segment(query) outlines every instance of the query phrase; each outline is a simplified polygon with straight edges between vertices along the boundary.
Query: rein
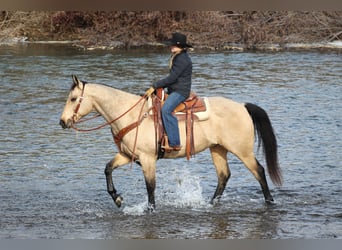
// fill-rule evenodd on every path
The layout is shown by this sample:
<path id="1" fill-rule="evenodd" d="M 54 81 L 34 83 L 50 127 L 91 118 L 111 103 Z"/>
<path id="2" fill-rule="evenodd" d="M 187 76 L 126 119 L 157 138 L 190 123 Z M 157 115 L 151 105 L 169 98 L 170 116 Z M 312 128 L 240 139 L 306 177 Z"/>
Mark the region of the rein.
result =
<path id="1" fill-rule="evenodd" d="M 144 104 L 146 101 L 146 95 L 143 95 L 134 105 L 118 117 L 114 119 L 96 127 L 88 129 L 81 129 L 76 127 L 75 124 L 83 123 L 83 122 L 91 120 L 101 116 L 100 114 L 94 116 L 90 118 L 83 119 L 77 122 L 71 124 L 71 127 L 75 130 L 81 132 L 89 132 L 101 129 L 102 128 L 115 122 L 124 116 L 134 108 L 144 99 L 145 99 Z M 76 107 L 73 116 L 73 121 L 76 116 L 79 110 L 81 104 L 84 97 L 83 96 L 84 94 L 85 84 L 84 84 L 79 101 L 79 102 Z M 140 116 L 139 119 L 137 120 L 140 120 Z"/>

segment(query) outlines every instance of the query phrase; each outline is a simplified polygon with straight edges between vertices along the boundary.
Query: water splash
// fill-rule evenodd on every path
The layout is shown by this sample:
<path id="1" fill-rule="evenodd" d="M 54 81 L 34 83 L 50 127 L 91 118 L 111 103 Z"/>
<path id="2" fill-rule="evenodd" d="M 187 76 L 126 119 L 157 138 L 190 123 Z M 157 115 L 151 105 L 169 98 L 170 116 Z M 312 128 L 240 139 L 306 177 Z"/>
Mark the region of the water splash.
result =
<path id="1" fill-rule="evenodd" d="M 179 170 L 174 171 L 170 181 L 174 182 L 176 184 L 171 186 L 172 189 L 164 190 L 163 196 L 161 201 L 164 205 L 169 206 L 180 208 L 186 207 L 187 208 L 202 208 L 208 205 L 208 203 L 203 196 L 203 192 L 201 184 L 200 176 L 194 174 L 190 172 L 189 168 L 182 168 Z"/>
<path id="2" fill-rule="evenodd" d="M 162 171 L 161 176 L 157 178 L 163 179 L 163 183 L 168 183 L 168 185 L 164 185 L 160 183 L 156 190 L 156 196 L 157 212 L 163 210 L 167 210 L 171 208 L 183 208 L 195 210 L 200 209 L 206 208 L 210 205 L 208 201 L 203 197 L 203 193 L 200 176 L 194 174 L 187 168 L 172 167 L 168 167 L 167 171 Z M 131 215 L 140 216 L 145 214 L 148 209 L 147 201 L 136 204 L 127 205 L 122 209 L 123 213 L 127 215 Z M 174 185 L 169 185 L 170 183 L 174 183 Z"/>
<path id="3" fill-rule="evenodd" d="M 125 206 L 123 209 L 123 213 L 127 215 L 131 215 L 140 216 L 145 214 L 147 207 L 147 202 L 143 202 L 138 204 L 130 206 Z"/>

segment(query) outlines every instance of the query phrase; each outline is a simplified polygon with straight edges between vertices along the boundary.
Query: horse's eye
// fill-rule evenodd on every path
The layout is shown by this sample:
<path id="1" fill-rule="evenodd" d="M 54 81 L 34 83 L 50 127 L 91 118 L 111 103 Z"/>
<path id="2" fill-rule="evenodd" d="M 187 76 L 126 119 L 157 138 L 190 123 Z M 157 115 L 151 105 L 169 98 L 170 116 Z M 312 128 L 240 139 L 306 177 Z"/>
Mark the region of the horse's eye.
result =
<path id="1" fill-rule="evenodd" d="M 78 99 L 76 97 L 72 97 L 71 100 L 71 102 L 74 102 Z"/>

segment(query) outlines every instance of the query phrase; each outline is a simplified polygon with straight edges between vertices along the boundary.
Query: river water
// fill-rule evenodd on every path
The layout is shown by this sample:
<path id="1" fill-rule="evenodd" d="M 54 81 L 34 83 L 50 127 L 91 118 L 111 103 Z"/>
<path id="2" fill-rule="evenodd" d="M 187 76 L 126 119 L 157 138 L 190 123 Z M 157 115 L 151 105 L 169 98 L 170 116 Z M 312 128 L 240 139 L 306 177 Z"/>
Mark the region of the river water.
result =
<path id="1" fill-rule="evenodd" d="M 124 199 L 123 206 L 118 210 L 106 190 L 104 167 L 117 151 L 108 128 L 88 133 L 77 133 L 71 130 L 62 130 L 58 123 L 70 87 L 72 73 L 85 81 L 102 83 L 137 94 L 143 93 L 153 82 L 167 73 L 168 50 L 148 51 L 137 50 L 116 52 L 108 51 L 82 51 L 69 46 L 24 45 L 0 47 L 0 92 L 1 96 L 0 143 L 0 238 L 108 238 L 112 239 L 159 238 L 253 238 L 342 238 L 342 101 L 342 58 L 339 52 L 319 52 L 315 51 L 266 53 L 228 52 L 191 52 L 194 67 L 193 80 L 193 90 L 203 96 L 224 96 L 240 102 L 251 102 L 263 107 L 268 113 L 273 124 L 279 145 L 279 159 L 284 178 L 284 186 L 276 187 L 269 181 L 271 192 L 275 199 L 275 205 L 266 206 L 259 185 L 247 169 L 234 156 L 228 155 L 232 176 L 220 202 L 213 206 L 208 203 L 216 188 L 216 173 L 207 150 L 190 159 L 160 160 L 157 165 L 156 212 L 152 214 L 145 213 L 147 196 L 142 172 L 138 165 L 128 165 L 113 171 L 114 183 Z M 262 156 L 258 154 L 260 161 L 264 164 Z M 91 127 L 93 122 L 85 125 Z"/>

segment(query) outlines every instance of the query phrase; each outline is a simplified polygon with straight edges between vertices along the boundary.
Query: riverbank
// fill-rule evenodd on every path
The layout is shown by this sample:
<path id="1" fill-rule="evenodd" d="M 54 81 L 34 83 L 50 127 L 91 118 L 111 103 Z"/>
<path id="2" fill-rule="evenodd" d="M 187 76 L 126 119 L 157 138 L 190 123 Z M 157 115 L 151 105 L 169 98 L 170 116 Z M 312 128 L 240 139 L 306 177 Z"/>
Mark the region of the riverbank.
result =
<path id="1" fill-rule="evenodd" d="M 258 51 L 268 51 L 272 52 L 287 51 L 305 51 L 309 50 L 328 51 L 333 51 L 342 52 L 342 41 L 333 41 L 334 42 L 306 43 L 301 43 L 275 44 L 262 44 L 256 45 L 252 48 L 246 48 L 246 46 L 242 44 L 230 44 L 228 43 L 220 48 L 208 46 L 202 46 L 195 49 L 202 51 L 249 51 L 253 50 Z M 54 45 L 61 44 L 69 45 L 81 50 L 87 51 L 102 50 L 122 50 L 127 49 L 124 44 L 118 41 L 112 43 L 108 45 L 91 45 L 87 46 L 83 44 L 78 41 L 28 41 L 26 37 L 19 37 L 0 41 L 0 46 L 21 46 L 33 44 Z M 133 46 L 129 49 L 158 49 L 164 46 L 162 43 L 146 43 Z"/>
<path id="2" fill-rule="evenodd" d="M 41 11 L 21 12 L 17 11 L 13 12 L 4 11 L 0 13 L 0 44 L 14 45 L 20 43 L 67 43 L 84 50 L 104 50 L 150 48 L 157 48 L 162 46 L 161 42 L 168 38 L 175 31 L 181 32 L 187 35 L 188 41 L 198 50 L 227 50 L 248 51 L 259 50 L 266 51 L 301 50 L 340 50 L 342 41 L 342 11 L 336 11 L 134 11 L 114 11 L 106 12 L 94 11 L 90 12 L 70 11 L 61 11 L 47 12 Z"/>

